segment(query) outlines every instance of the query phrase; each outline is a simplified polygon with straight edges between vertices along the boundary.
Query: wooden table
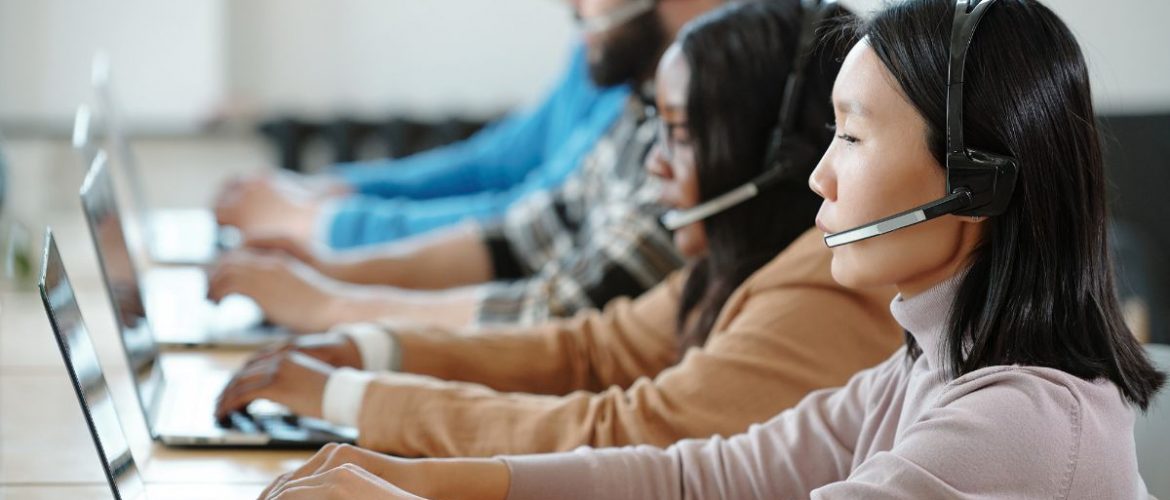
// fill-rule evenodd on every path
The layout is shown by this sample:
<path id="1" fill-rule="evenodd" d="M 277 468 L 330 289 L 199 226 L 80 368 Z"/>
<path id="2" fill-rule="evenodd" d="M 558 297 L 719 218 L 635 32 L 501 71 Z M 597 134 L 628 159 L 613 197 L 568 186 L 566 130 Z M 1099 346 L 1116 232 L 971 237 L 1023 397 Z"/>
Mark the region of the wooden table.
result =
<path id="1" fill-rule="evenodd" d="M 312 453 L 292 451 L 187 449 L 170 449 L 151 440 L 135 396 L 117 335 L 114 319 L 76 196 L 82 174 L 76 165 L 61 160 L 70 156 L 65 142 L 34 141 L 8 150 L 18 212 L 37 214 L 35 223 L 53 225 L 65 263 L 95 345 L 134 456 L 152 498 L 253 498 L 276 476 L 299 465 Z M 0 498 L 11 499 L 113 498 L 63 364 L 38 294 L 30 283 L 5 283 L 0 291 Z M 207 195 L 227 173 L 263 164 L 259 149 L 233 143 L 226 148 L 229 153 L 208 153 L 203 146 L 194 146 L 194 151 L 170 156 L 199 159 L 218 168 L 201 177 L 200 186 Z M 163 364 L 239 366 L 246 353 L 222 351 L 186 351 L 164 353 Z M 176 185 L 163 181 L 165 177 L 157 173 L 147 181 L 154 185 Z M 43 227 L 31 227 L 39 249 Z M 191 177 L 195 166 L 182 164 L 183 176 Z M 155 161 L 168 157 L 164 149 L 154 151 Z M 33 261 L 40 266 L 40 254 Z"/>

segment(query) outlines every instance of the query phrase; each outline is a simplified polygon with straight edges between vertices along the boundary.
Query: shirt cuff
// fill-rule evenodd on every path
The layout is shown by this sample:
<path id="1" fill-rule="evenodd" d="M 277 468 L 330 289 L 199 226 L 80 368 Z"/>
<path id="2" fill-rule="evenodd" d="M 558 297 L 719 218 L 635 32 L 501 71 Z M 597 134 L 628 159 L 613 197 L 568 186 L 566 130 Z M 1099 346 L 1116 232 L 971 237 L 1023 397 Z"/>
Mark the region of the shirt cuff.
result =
<path id="1" fill-rule="evenodd" d="M 337 163 L 326 168 L 325 175 L 329 176 L 342 182 L 349 186 L 352 194 L 362 194 L 363 188 L 363 182 L 366 178 L 365 176 L 368 172 L 368 168 L 372 167 L 376 168 L 382 166 L 379 162 L 372 165 L 368 162 L 347 162 L 345 163 Z"/>
<path id="2" fill-rule="evenodd" d="M 493 280 L 514 280 L 522 278 L 526 274 L 520 261 L 513 252 L 510 241 L 506 237 L 502 223 L 497 221 L 481 225 L 481 240 L 487 249 L 493 270 Z"/>
<path id="3" fill-rule="evenodd" d="M 339 332 L 353 340 L 360 354 L 363 369 L 369 371 L 397 371 L 401 365 L 401 355 L 397 340 L 389 330 L 377 324 L 363 323 L 356 323 L 338 327 Z"/>
<path id="4" fill-rule="evenodd" d="M 315 241 L 331 246 L 332 225 L 338 211 L 340 203 L 338 199 L 334 198 L 323 202 L 319 209 L 313 230 Z"/>
<path id="5" fill-rule="evenodd" d="M 505 463 L 509 470 L 510 484 L 506 500 L 524 500 L 562 497 L 566 491 L 582 492 L 581 497 L 589 496 L 599 488 L 593 473 L 597 468 L 592 462 L 589 452 L 579 449 L 572 452 L 566 452 L 535 455 L 499 456 L 493 457 Z M 602 499 L 607 496 L 595 496 Z"/>
<path id="6" fill-rule="evenodd" d="M 322 400 L 322 415 L 325 420 L 338 425 L 356 427 L 366 389 L 374 374 L 344 367 L 334 371 L 327 380 Z"/>

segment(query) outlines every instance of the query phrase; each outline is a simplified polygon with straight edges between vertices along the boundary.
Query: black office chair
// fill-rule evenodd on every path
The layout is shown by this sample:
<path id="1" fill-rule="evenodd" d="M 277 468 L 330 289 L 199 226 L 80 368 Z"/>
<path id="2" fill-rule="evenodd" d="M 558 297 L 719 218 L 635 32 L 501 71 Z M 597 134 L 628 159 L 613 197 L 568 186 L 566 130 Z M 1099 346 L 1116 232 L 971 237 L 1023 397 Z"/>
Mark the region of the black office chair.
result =
<path id="1" fill-rule="evenodd" d="M 1144 263 L 1144 274 L 1139 275 L 1128 263 L 1131 257 L 1121 257 L 1131 269 L 1122 271 L 1131 282 L 1145 280 L 1149 287 L 1144 296 L 1148 301 L 1152 341 L 1170 344 L 1170 261 L 1166 257 L 1170 252 L 1170 224 L 1165 216 L 1165 187 L 1170 185 L 1170 113 L 1154 113 L 1116 115 L 1099 117 L 1101 129 L 1111 213 L 1117 220 L 1122 221 L 1129 227 L 1129 236 L 1133 236 Z M 1126 252 L 1131 249 L 1117 248 L 1114 253 Z"/>
<path id="2" fill-rule="evenodd" d="M 295 172 L 304 172 L 303 154 L 306 144 L 312 137 L 320 132 L 321 125 L 310 123 L 290 117 L 284 117 L 266 121 L 259 124 L 257 130 L 261 135 L 271 141 L 276 150 L 278 158 L 278 164 L 281 168 Z"/>
<path id="3" fill-rule="evenodd" d="M 1110 242 L 1114 268 L 1117 278 L 1118 292 L 1123 304 L 1138 300 L 1144 305 L 1146 317 L 1145 321 L 1149 342 L 1170 344 L 1170 334 L 1167 330 L 1166 306 L 1170 298 L 1164 282 L 1159 277 L 1166 276 L 1162 261 L 1154 258 L 1155 246 L 1146 233 L 1133 224 L 1120 220 L 1112 220 L 1110 226 Z"/>

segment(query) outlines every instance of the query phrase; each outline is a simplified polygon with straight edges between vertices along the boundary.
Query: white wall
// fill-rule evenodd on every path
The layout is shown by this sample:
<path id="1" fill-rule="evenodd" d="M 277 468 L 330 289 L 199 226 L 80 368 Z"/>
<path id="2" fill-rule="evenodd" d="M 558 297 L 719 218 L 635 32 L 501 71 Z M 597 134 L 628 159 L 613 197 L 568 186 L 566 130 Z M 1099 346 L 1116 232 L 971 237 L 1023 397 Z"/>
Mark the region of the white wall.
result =
<path id="1" fill-rule="evenodd" d="M 455 114 L 486 116 L 539 99 L 561 68 L 575 32 L 565 2 L 554 0 L 133 0 L 0 0 L 0 123 L 50 123 L 65 131 L 75 105 L 88 97 L 89 58 L 96 48 L 108 48 L 114 65 L 114 80 L 132 126 L 189 128 L 210 117 L 223 102 L 257 115 L 286 111 L 312 115 L 409 113 L 424 116 Z M 1170 112 L 1170 35 L 1163 25 L 1170 16 L 1169 0 L 1047 0 L 1079 36 L 1090 63 L 1101 112 Z M 842 0 L 861 11 L 871 9 L 883 0 Z"/>
<path id="2" fill-rule="evenodd" d="M 575 32 L 568 7 L 562 2 L 544 0 L 270 0 L 231 1 L 230 6 L 230 83 L 238 98 L 260 108 L 323 114 L 342 112 L 377 115 L 393 112 L 424 114 L 459 113 L 485 116 L 539 98 L 561 69 Z"/>
<path id="3" fill-rule="evenodd" d="M 1170 56 L 1166 52 L 1170 47 L 1170 30 L 1165 28 L 1165 23 L 1170 17 L 1170 0 L 1044 0 L 1070 27 L 1078 39 L 1089 64 L 1097 110 L 1102 113 L 1125 113 L 1170 112 Z M 884 4 L 886 0 L 842 0 L 842 3 L 860 12 L 867 12 Z"/>
<path id="4" fill-rule="evenodd" d="M 1170 111 L 1170 43 L 1170 30 L 1166 30 L 1165 23 L 1170 17 L 1170 0 L 1049 0 L 1054 10 L 1064 17 L 1079 40 L 1089 62 L 1097 104 L 1104 111 L 1140 113 L 1147 110 Z"/>
<path id="5" fill-rule="evenodd" d="M 575 30 L 565 3 L 544 0 L 195 0 L 0 0 L 0 123 L 43 126 L 65 131 L 76 104 L 89 98 L 89 60 L 97 48 L 110 52 L 115 87 L 132 128 L 191 128 L 225 108 L 264 114 L 287 111 L 312 115 L 409 113 L 421 116 L 457 115 L 489 116 L 540 98 L 562 67 Z"/>
<path id="6" fill-rule="evenodd" d="M 90 61 L 95 51 L 101 47 L 109 53 L 113 66 L 112 79 L 127 114 L 141 122 L 160 123 L 188 122 L 203 114 L 222 94 L 225 87 L 223 0 L 154 1 L 150 0 L 0 0 L 0 121 L 28 121 L 67 126 L 78 103 L 91 98 Z"/>

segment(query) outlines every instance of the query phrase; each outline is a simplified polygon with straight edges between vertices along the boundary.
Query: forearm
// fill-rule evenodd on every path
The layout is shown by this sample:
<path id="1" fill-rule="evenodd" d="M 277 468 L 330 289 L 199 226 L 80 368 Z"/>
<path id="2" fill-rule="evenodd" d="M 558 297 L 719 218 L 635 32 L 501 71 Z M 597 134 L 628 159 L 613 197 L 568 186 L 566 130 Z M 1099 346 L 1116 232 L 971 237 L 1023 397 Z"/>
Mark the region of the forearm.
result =
<path id="1" fill-rule="evenodd" d="M 352 464 L 403 490 L 427 499 L 506 499 L 510 486 L 510 470 L 502 460 L 494 459 L 403 459 L 348 445 L 327 444 L 290 477 L 277 481 L 269 490 L 285 487 L 287 481 L 325 470 L 333 469 L 344 464 Z"/>
<path id="2" fill-rule="evenodd" d="M 510 471 L 505 463 L 497 459 L 437 459 L 417 460 L 413 462 L 415 470 L 406 471 L 399 469 L 391 471 L 383 478 L 392 483 L 422 497 L 430 499 L 473 500 L 503 500 L 507 498 L 510 485 Z"/>
<path id="3" fill-rule="evenodd" d="M 468 287 L 437 291 L 421 291 L 403 290 L 391 287 L 346 284 L 335 287 L 331 294 L 331 304 L 327 306 L 329 322 L 334 325 L 348 323 L 373 322 L 385 319 L 391 319 L 452 328 L 465 327 L 474 321 L 478 301 L 476 288 Z"/>
<path id="4" fill-rule="evenodd" d="M 572 342 L 564 329 L 570 326 L 552 323 L 538 327 L 497 328 L 491 330 L 470 332 L 440 328 L 413 328 L 391 329 L 402 359 L 399 371 L 454 381 L 480 384 L 498 391 L 558 395 L 586 388 L 590 371 L 581 347 Z"/>
<path id="5" fill-rule="evenodd" d="M 600 393 L 575 392 L 565 396 L 554 396 L 497 392 L 481 385 L 437 380 L 433 378 L 400 373 L 375 375 L 364 391 L 357 413 L 358 444 L 364 448 L 402 456 L 447 457 L 476 457 L 568 451 L 582 446 L 605 447 L 644 443 L 665 446 L 683 437 L 712 434 L 680 431 L 677 421 L 661 403 L 646 397 L 654 395 L 627 392 L 615 387 Z M 661 399 L 673 400 L 675 395 L 664 395 Z"/>
<path id="6" fill-rule="evenodd" d="M 448 380 L 470 382 L 487 386 L 498 391 L 561 395 L 580 390 L 600 391 L 612 385 L 627 387 L 639 378 L 654 375 L 677 361 L 678 355 L 674 321 L 677 316 L 677 295 L 681 289 L 682 277 L 674 276 L 652 291 L 634 300 L 624 298 L 613 301 L 601 311 L 587 311 L 573 317 L 529 326 L 513 325 L 478 328 L 473 332 L 416 325 L 378 325 L 384 335 L 392 338 L 402 362 L 397 370 Z"/>
<path id="7" fill-rule="evenodd" d="M 503 454 L 543 453 L 570 450 L 589 443 L 598 420 L 604 416 L 590 407 L 592 395 L 581 393 L 560 397 L 497 392 L 480 385 L 437 380 L 432 378 L 400 373 L 388 374 L 377 374 L 366 388 L 357 414 L 358 444 L 363 448 L 401 456 L 436 457 L 487 457 Z"/>
<path id="8" fill-rule="evenodd" d="M 445 230 L 391 244 L 360 250 L 341 252 L 332 257 L 326 273 L 337 279 L 351 283 L 392 285 L 397 287 L 427 290 L 450 288 L 487 282 L 493 278 L 491 259 L 478 227 L 473 224 L 463 224 Z"/>
<path id="9" fill-rule="evenodd" d="M 610 498 L 808 498 L 812 489 L 847 470 L 850 458 L 840 442 L 825 434 L 825 425 L 811 425 L 791 412 L 785 412 L 765 423 L 753 426 L 746 432 L 727 438 L 716 436 L 706 439 L 684 439 L 665 449 L 644 445 L 586 450 L 564 453 L 500 457 L 509 469 L 509 498 L 518 500 L 556 497 L 565 499 Z"/>
<path id="10" fill-rule="evenodd" d="M 466 143 L 457 143 L 444 148 L 435 149 L 403 158 L 336 164 L 331 171 L 332 176 L 343 180 L 354 192 L 386 198 L 399 197 L 414 199 L 425 199 L 473 192 L 481 187 L 475 174 L 476 168 L 482 166 L 477 159 L 468 154 L 476 152 L 474 148 L 469 148 Z"/>
<path id="11" fill-rule="evenodd" d="M 514 114 L 485 128 L 466 140 L 399 159 L 337 166 L 336 173 L 346 178 L 347 182 L 360 192 L 385 197 L 406 197 L 414 199 L 424 199 L 474 193 L 486 189 L 501 189 L 521 181 L 527 173 L 538 166 L 543 158 L 542 148 L 546 141 L 549 128 L 547 124 L 556 101 L 548 99 L 539 108 L 526 112 Z"/>

